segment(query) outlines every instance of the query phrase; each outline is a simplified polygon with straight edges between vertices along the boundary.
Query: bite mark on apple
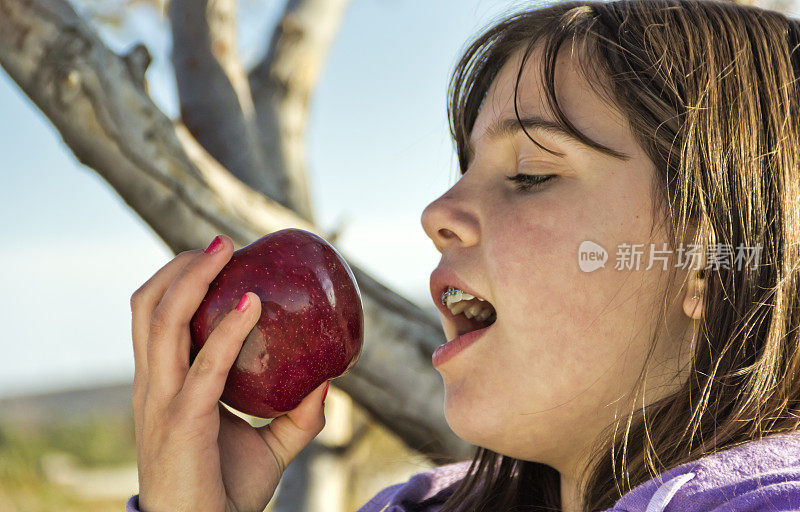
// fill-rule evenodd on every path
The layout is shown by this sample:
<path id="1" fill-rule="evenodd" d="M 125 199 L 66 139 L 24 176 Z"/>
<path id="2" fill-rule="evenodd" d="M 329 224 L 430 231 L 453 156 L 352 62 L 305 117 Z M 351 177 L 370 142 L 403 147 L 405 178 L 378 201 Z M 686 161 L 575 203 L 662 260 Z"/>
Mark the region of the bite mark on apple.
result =
<path id="1" fill-rule="evenodd" d="M 266 370 L 269 362 L 269 356 L 265 337 L 260 328 L 256 325 L 248 334 L 244 341 L 243 346 L 235 362 L 237 368 L 243 371 L 260 374 Z"/>

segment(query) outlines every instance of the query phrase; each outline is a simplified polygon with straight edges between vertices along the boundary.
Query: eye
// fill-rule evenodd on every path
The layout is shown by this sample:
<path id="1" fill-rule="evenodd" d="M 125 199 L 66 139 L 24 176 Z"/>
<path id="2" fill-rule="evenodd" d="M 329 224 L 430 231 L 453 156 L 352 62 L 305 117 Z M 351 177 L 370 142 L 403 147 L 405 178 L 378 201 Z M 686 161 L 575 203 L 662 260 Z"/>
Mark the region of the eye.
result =
<path id="1" fill-rule="evenodd" d="M 509 181 L 515 183 L 516 190 L 520 192 L 526 192 L 538 189 L 544 183 L 551 180 L 556 175 L 535 175 L 519 173 L 510 177 L 505 177 Z"/>

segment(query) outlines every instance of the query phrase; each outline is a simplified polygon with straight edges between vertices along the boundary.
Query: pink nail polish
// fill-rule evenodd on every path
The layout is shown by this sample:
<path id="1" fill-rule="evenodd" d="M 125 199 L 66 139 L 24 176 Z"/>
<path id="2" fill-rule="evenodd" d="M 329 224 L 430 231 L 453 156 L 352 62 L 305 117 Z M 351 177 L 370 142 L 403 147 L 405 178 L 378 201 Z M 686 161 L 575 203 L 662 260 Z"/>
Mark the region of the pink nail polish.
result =
<path id="1" fill-rule="evenodd" d="M 250 301 L 248 295 L 245 293 L 241 298 L 237 306 L 236 305 L 236 310 L 237 310 L 241 312 L 246 310 L 249 305 Z"/>
<path id="2" fill-rule="evenodd" d="M 205 250 L 204 253 L 209 254 L 216 253 L 220 249 L 222 245 L 222 241 L 220 236 L 216 236 Z"/>

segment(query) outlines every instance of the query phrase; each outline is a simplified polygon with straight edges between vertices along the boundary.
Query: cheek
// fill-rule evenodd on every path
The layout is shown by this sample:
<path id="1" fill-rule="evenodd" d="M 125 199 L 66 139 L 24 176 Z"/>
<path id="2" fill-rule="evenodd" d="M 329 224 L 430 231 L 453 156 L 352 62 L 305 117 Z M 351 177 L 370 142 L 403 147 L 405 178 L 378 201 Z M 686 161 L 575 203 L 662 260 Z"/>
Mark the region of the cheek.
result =
<path id="1" fill-rule="evenodd" d="M 509 344 L 518 345 L 514 350 L 526 354 L 525 363 L 543 370 L 569 366 L 573 369 L 591 365 L 596 354 L 587 349 L 605 327 L 596 321 L 610 295 L 604 290 L 613 284 L 604 275 L 583 273 L 577 265 L 577 251 L 584 229 L 575 218 L 557 225 L 539 216 L 537 221 L 520 221 L 495 240 L 493 257 L 495 275 L 491 276 L 491 282 L 496 284 L 495 296 L 502 301 L 498 304 Z M 563 389 L 564 381 L 550 389 Z"/>
<path id="2" fill-rule="evenodd" d="M 492 243 L 488 247 L 488 267 L 492 273 L 489 277 L 502 309 L 513 312 L 510 320 L 515 321 L 541 318 L 564 319 L 573 316 L 583 316 L 592 309 L 598 297 L 595 292 L 603 279 L 600 273 L 588 274 L 581 271 L 577 263 L 578 249 L 582 240 L 596 240 L 583 215 L 570 213 L 564 208 L 554 204 L 537 203 L 535 211 L 519 213 L 501 229 L 495 230 Z"/>
<path id="3" fill-rule="evenodd" d="M 649 338 L 649 321 L 653 299 L 645 294 L 655 289 L 647 272 L 615 269 L 617 246 L 621 243 L 645 243 L 650 231 L 649 205 L 626 203 L 628 207 L 592 203 L 592 198 L 585 198 L 558 204 L 537 204 L 536 211 L 514 217 L 515 221 L 494 238 L 490 267 L 496 272 L 490 279 L 500 288 L 494 289 L 495 296 L 502 299 L 500 306 L 507 317 L 504 321 L 508 343 L 515 345 L 513 364 L 524 365 L 540 375 L 547 374 L 551 379 L 547 387 L 554 395 L 574 394 L 577 387 L 591 381 L 595 383 L 591 394 L 596 397 L 624 387 L 621 372 L 638 372 L 638 363 L 643 357 Z M 585 239 L 602 245 L 608 253 L 606 267 L 583 273 L 578 264 L 578 248 Z"/>

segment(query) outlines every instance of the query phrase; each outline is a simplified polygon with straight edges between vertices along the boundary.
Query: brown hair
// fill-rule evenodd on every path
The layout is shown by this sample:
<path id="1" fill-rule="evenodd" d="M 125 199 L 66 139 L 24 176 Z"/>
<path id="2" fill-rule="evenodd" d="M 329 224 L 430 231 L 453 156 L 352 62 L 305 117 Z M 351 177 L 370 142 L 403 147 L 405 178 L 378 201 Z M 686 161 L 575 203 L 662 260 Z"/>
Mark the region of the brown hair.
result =
<path id="1" fill-rule="evenodd" d="M 542 78 L 554 118 L 581 140 L 603 153 L 615 153 L 577 131 L 556 104 L 554 85 L 556 55 L 564 42 L 570 40 L 581 58 L 581 72 L 594 89 L 624 113 L 637 140 L 656 168 L 655 196 L 674 244 L 681 243 L 688 227 L 696 244 L 759 248 L 756 266 L 704 268 L 703 272 L 705 313 L 699 322 L 689 377 L 677 392 L 646 407 L 635 408 L 604 431 L 582 478 L 583 511 L 608 509 L 629 490 L 671 468 L 751 440 L 800 429 L 800 350 L 797 331 L 800 326 L 800 138 L 800 22 L 776 12 L 720 1 L 676 0 L 624 0 L 608 2 L 565 2 L 504 16 L 469 45 L 455 68 L 448 90 L 448 116 L 462 175 L 469 165 L 468 140 L 486 92 L 502 66 L 517 49 L 526 48 L 521 67 L 536 44 L 543 46 Z M 445 504 L 443 512 L 503 510 L 561 510 L 559 472 L 544 464 L 516 459 L 479 447 L 465 476 Z M 618 424 L 625 421 L 623 439 L 617 439 Z"/>

